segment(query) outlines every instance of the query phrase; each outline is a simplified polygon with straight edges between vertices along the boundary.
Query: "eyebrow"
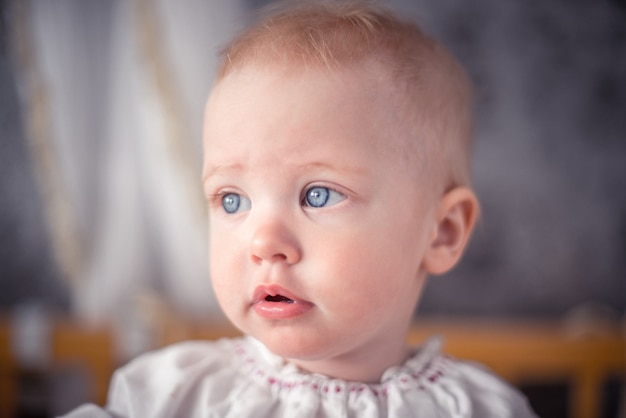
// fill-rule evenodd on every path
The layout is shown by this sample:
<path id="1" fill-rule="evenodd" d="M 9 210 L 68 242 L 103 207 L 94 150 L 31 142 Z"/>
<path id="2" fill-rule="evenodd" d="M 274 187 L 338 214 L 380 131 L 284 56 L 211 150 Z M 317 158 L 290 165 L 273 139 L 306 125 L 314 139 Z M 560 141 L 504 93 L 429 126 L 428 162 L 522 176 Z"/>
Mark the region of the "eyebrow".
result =
<path id="1" fill-rule="evenodd" d="M 321 161 L 311 161 L 313 162 L 308 162 L 301 165 L 285 163 L 286 166 L 292 165 L 296 166 L 301 172 L 312 171 L 318 169 L 326 169 L 334 171 L 338 171 L 347 172 L 359 176 L 365 175 L 367 171 L 365 168 L 346 165 L 340 165 L 332 164 Z M 202 179 L 203 183 L 212 177 L 224 173 L 240 173 L 246 170 L 242 163 L 232 163 L 234 164 L 217 165 L 213 166 L 208 169 L 203 170 L 203 174 Z"/>
<path id="2" fill-rule="evenodd" d="M 202 182 L 206 182 L 210 178 L 224 172 L 240 172 L 244 171 L 244 166 L 239 163 L 232 163 L 234 164 L 218 165 L 212 166 L 209 168 L 203 167 Z"/>
<path id="3" fill-rule="evenodd" d="M 323 169 L 327 169 L 335 171 L 340 171 L 358 175 L 364 175 L 367 171 L 365 168 L 346 165 L 341 165 L 331 164 L 321 161 L 314 161 L 302 165 L 301 168 L 304 172 L 306 170 Z"/>

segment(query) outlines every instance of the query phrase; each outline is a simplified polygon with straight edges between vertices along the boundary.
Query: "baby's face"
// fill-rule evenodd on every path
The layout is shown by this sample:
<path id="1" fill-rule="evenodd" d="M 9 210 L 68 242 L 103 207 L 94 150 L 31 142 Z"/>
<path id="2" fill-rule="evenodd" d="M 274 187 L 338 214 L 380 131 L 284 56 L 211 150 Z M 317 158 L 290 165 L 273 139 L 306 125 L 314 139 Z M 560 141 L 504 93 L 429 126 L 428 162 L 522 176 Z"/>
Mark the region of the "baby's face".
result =
<path id="1" fill-rule="evenodd" d="M 418 179 L 415 158 L 407 158 L 398 147 L 385 146 L 389 141 L 400 141 L 405 129 L 395 118 L 390 98 L 370 75 L 355 71 L 331 73 L 311 70 L 298 73 L 247 68 L 222 80 L 210 96 L 205 118 L 204 188 L 210 204 L 211 274 L 218 300 L 228 317 L 242 331 L 262 341 L 269 349 L 309 370 L 328 374 L 332 363 L 383 355 L 397 356 L 423 284 L 422 258 L 434 227 L 434 209 Z"/>

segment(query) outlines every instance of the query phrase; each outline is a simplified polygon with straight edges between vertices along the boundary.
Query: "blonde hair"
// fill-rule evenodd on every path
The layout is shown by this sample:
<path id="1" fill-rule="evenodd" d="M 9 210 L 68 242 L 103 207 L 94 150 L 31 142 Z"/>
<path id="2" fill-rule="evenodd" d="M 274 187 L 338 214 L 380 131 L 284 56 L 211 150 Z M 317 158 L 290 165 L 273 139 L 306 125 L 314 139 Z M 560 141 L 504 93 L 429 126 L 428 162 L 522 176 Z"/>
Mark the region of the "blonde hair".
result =
<path id="1" fill-rule="evenodd" d="M 389 12 L 364 1 L 336 1 L 309 2 L 281 3 L 279 8 L 234 40 L 222 53 L 222 62 L 218 72 L 217 82 L 231 73 L 250 65 L 279 65 L 298 68 L 303 66 L 333 70 L 372 61 L 385 71 L 407 99 L 403 115 L 411 119 L 412 135 L 423 140 L 418 142 L 430 149 L 423 153 L 428 157 L 418 160 L 425 166 L 429 177 L 446 189 L 459 185 L 470 185 L 469 154 L 471 130 L 471 87 L 464 70 L 440 43 L 425 35 L 416 24 L 402 21 Z"/>

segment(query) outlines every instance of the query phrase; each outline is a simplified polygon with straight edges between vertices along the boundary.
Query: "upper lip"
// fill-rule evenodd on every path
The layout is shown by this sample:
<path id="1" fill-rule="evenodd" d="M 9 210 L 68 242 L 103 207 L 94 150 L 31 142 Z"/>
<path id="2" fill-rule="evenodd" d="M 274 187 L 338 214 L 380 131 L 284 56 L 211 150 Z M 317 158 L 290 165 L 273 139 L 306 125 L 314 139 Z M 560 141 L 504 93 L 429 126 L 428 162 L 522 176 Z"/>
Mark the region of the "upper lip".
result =
<path id="1" fill-rule="evenodd" d="M 278 285 L 260 285 L 256 287 L 253 297 L 252 304 L 261 303 L 259 302 L 265 301 L 268 296 L 281 296 L 285 298 L 294 303 L 311 303 L 300 298 L 291 292 L 285 289 Z"/>

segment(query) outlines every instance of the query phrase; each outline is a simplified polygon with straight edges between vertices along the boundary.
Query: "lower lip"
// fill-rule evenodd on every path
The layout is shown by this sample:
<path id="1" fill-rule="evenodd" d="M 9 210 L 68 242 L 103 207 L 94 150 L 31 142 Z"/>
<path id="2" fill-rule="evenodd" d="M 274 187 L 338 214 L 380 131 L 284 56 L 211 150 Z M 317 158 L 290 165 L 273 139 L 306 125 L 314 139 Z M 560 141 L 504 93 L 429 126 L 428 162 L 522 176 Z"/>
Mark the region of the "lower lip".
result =
<path id="1" fill-rule="evenodd" d="M 312 304 L 304 302 L 271 302 L 263 300 L 255 303 L 252 307 L 260 317 L 267 319 L 291 319 L 303 315 L 313 308 Z"/>

